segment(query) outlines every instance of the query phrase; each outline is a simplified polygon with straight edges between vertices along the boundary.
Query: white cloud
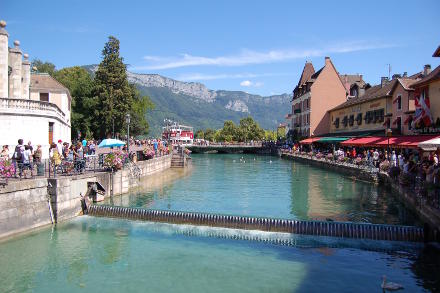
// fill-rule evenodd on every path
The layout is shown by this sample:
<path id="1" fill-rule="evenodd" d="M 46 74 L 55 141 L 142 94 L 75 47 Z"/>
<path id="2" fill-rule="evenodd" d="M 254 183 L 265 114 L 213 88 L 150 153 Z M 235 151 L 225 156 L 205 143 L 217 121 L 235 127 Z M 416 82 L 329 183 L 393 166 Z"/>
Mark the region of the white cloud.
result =
<path id="1" fill-rule="evenodd" d="M 393 47 L 392 45 L 363 41 L 356 41 L 358 42 L 341 43 L 337 45 L 317 48 L 299 49 L 289 49 L 273 50 L 265 52 L 261 52 L 249 50 L 244 50 L 238 55 L 221 56 L 215 57 L 194 56 L 189 54 L 183 54 L 179 57 L 144 56 L 144 60 L 152 62 L 150 65 L 134 67 L 131 69 L 138 70 L 158 70 L 194 66 L 241 66 L 251 64 L 259 64 L 279 62 L 310 57 L 324 56 L 330 54 L 351 52 L 376 49 Z"/>
<path id="2" fill-rule="evenodd" d="M 249 80 L 245 80 L 240 83 L 240 86 L 247 87 L 261 87 L 263 86 L 263 82 L 253 82 Z"/>
<path id="3" fill-rule="evenodd" d="M 249 87 L 252 85 L 252 82 L 248 80 L 245 80 L 241 82 L 240 85 L 240 86 Z"/>

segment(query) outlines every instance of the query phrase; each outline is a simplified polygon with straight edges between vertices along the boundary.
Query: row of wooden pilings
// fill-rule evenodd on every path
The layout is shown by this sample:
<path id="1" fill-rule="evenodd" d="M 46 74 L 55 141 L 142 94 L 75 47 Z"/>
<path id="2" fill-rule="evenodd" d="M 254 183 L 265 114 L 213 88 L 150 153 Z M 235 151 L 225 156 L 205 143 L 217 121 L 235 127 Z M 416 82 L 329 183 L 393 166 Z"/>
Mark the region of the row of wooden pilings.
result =
<path id="1" fill-rule="evenodd" d="M 319 236 L 325 236 L 345 238 L 397 241 L 414 242 L 424 242 L 424 232 L 422 228 L 410 226 L 405 226 L 378 224 L 323 221 L 306 221 L 257 217 L 237 216 L 192 212 L 185 212 L 154 210 L 138 208 L 110 206 L 104 205 L 92 205 L 87 208 L 87 213 L 92 216 L 118 218 L 176 224 L 186 224 L 239 229 L 267 231 Z"/>

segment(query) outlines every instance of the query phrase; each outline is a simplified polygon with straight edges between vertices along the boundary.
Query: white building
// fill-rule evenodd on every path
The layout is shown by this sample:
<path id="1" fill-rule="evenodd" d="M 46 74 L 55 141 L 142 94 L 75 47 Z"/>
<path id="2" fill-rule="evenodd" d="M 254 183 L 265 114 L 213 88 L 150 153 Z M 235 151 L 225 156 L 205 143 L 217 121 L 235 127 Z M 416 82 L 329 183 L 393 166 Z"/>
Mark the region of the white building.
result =
<path id="1" fill-rule="evenodd" d="M 43 157 L 47 158 L 50 144 L 59 140 L 71 142 L 71 98 L 68 89 L 47 74 L 31 73 L 31 65 L 28 59 L 28 55 L 22 53 L 19 41 L 14 41 L 14 48 L 8 48 L 9 35 L 5 28 L 7 23 L 0 20 L 0 145 L 8 145 L 12 154 L 19 138 L 23 139 L 25 144 L 30 140 L 34 147 L 41 144 L 43 151 Z"/>

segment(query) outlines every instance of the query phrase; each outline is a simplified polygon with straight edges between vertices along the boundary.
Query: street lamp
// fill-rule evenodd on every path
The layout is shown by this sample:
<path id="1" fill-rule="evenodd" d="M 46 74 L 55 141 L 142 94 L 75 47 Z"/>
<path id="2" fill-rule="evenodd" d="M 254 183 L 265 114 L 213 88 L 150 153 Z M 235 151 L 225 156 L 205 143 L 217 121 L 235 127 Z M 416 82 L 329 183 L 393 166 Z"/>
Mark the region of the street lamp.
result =
<path id="1" fill-rule="evenodd" d="M 385 131 L 386 137 L 387 135 L 388 147 L 387 145 L 388 151 L 388 158 L 386 159 L 389 159 L 390 155 L 390 153 L 389 140 L 392 135 L 392 129 L 388 128 Z"/>
<path id="2" fill-rule="evenodd" d="M 127 131 L 127 152 L 130 159 L 129 145 L 130 143 L 129 129 L 130 127 L 130 115 L 128 112 L 126 115 Z"/>

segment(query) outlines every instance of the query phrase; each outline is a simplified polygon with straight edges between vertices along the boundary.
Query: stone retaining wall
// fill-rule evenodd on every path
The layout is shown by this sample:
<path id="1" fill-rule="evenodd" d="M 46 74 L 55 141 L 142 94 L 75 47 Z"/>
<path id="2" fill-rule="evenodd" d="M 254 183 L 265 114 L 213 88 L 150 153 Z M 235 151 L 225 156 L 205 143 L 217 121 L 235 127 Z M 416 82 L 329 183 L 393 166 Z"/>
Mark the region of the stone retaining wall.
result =
<path id="1" fill-rule="evenodd" d="M 336 162 L 313 158 L 306 156 L 300 156 L 292 154 L 282 154 L 281 157 L 292 160 L 297 161 L 319 167 L 328 169 L 345 175 L 354 176 L 358 179 L 378 184 L 379 180 L 376 172 L 371 172 L 367 169 L 358 168 L 358 167 L 347 164 L 340 164 Z"/>
<path id="2" fill-rule="evenodd" d="M 49 208 L 49 197 L 55 222 L 58 222 L 69 219 L 81 213 L 81 204 L 80 200 L 82 195 L 86 194 L 88 186 L 88 182 L 98 182 L 103 186 L 106 191 L 106 196 L 110 196 L 111 190 L 116 195 L 128 192 L 130 188 L 138 186 L 139 182 L 139 178 L 134 178 L 132 173 L 128 168 L 114 173 L 105 172 L 91 173 L 82 175 L 44 179 L 30 179 L 19 181 L 11 180 L 7 186 L 3 188 L 0 187 L 0 238 L 6 237 L 38 227 L 52 223 Z M 170 168 L 171 162 L 171 155 L 169 155 L 145 161 L 141 161 L 136 164 L 140 170 L 139 174 L 141 178 Z"/>

